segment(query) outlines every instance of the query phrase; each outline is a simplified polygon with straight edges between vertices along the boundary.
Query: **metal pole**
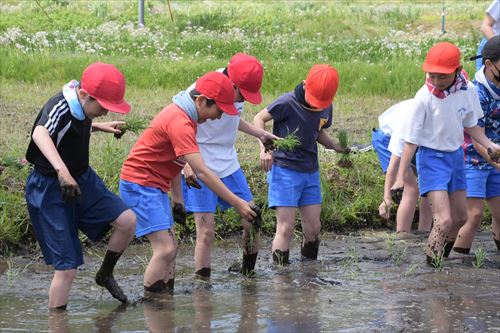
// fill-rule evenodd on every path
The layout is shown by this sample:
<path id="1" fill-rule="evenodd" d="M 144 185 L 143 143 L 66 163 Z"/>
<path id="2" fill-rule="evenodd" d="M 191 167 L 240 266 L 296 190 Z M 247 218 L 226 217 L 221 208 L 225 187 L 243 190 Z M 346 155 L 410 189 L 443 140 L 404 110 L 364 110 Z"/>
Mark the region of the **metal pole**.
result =
<path id="1" fill-rule="evenodd" d="M 140 27 L 144 27 L 144 0 L 139 0 L 138 5 L 138 17 L 139 23 L 138 23 Z"/>
<path id="2" fill-rule="evenodd" d="M 445 0 L 443 0 L 442 5 L 442 34 L 445 34 L 446 33 L 445 28 Z"/>

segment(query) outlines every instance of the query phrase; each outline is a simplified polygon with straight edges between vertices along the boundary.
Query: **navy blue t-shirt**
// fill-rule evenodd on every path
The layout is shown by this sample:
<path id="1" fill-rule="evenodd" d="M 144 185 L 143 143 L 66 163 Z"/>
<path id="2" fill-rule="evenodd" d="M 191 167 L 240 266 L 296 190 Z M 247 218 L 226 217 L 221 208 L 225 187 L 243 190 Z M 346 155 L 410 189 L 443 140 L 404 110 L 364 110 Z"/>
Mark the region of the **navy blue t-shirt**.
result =
<path id="1" fill-rule="evenodd" d="M 274 164 L 301 172 L 305 172 L 309 173 L 316 172 L 319 168 L 317 149 L 317 139 L 321 129 L 330 127 L 332 123 L 332 105 L 320 112 L 310 111 L 304 108 L 299 102 L 294 92 L 290 92 L 281 96 L 269 105 L 267 109 L 273 119 L 273 134 L 283 138 L 288 134 L 294 132 L 302 143 L 292 151 L 284 151 L 278 150 L 273 152 Z"/>

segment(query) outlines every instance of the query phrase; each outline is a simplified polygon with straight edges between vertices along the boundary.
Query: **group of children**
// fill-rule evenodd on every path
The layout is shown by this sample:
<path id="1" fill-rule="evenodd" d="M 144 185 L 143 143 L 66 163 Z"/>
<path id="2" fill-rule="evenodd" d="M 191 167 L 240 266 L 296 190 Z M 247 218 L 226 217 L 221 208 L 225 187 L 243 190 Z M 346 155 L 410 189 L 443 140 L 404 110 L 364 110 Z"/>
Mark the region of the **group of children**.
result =
<path id="1" fill-rule="evenodd" d="M 475 234 L 481 224 L 485 198 L 491 210 L 493 239 L 500 250 L 500 168 L 498 152 L 500 140 L 500 36 L 494 36 L 484 45 L 481 55 L 483 64 L 476 74 L 473 82 L 469 81 L 460 61 L 460 51 L 454 44 L 440 42 L 431 48 L 422 67 L 426 75 L 426 82 L 413 99 L 402 102 L 390 108 L 379 117 L 380 129 L 373 129 L 372 142 L 378 155 L 383 170 L 386 174 L 383 201 L 379 208 L 380 215 L 388 219 L 392 201 L 399 203 L 396 219 L 397 232 L 409 232 L 417 199 L 421 196 L 419 223 L 419 231 L 430 231 L 426 251 L 427 263 L 437 264 L 436 257 L 448 257 L 452 249 L 459 253 L 468 254 Z M 418 186 L 416 178 L 418 173 Z"/>
<path id="2" fill-rule="evenodd" d="M 241 118 L 245 101 L 260 105 L 263 65 L 254 57 L 240 53 L 232 57 L 227 67 L 203 75 L 190 87 L 174 96 L 171 103 L 158 113 L 137 140 L 122 167 L 119 187 L 120 197 L 109 191 L 89 165 L 89 141 L 92 130 L 120 134 L 124 122 L 96 123 L 94 118 L 106 115 L 108 111 L 124 114 L 131 110 L 124 98 L 125 78 L 112 64 L 94 63 L 85 69 L 80 82 L 71 81 L 41 109 L 33 128 L 26 159 L 35 166 L 26 184 L 26 198 L 33 228 L 47 264 L 53 265 L 55 271 L 49 293 L 49 309 L 65 309 L 77 267 L 84 263 L 78 234 L 79 229 L 92 240 L 100 240 L 113 228 L 102 265 L 96 275 L 96 282 L 107 289 L 118 300 L 126 302 L 127 298 L 113 277 L 114 266 L 133 237 L 147 237 L 153 249 L 153 254 L 144 274 L 145 293 L 173 292 L 177 248 L 173 223 L 184 223 L 187 211 L 193 213 L 196 225 L 195 272 L 197 277 L 210 278 L 210 254 L 214 239 L 214 215 L 217 205 L 223 209 L 234 207 L 243 220 L 243 256 L 240 271 L 245 275 L 253 273 L 258 254 L 259 210 L 255 206 L 234 146 L 238 130 L 260 139 L 260 162 L 262 169 L 268 172 L 268 205 L 276 210 L 277 225 L 272 247 L 273 261 L 279 264 L 289 264 L 289 250 L 297 208 L 301 214 L 302 232 L 301 256 L 308 259 L 317 260 L 320 240 L 321 193 L 317 143 L 342 153 L 344 149 L 330 138 L 326 130 L 332 123 L 333 102 L 339 82 L 337 70 L 326 64 L 313 65 L 304 81 L 297 84 L 294 90 L 281 96 L 256 115 L 252 125 Z M 426 83 L 413 100 L 396 107 L 408 120 L 405 126 L 391 127 L 390 160 L 381 214 L 388 217 L 392 194 L 398 194 L 404 186 L 403 198 L 407 200 L 401 230 L 409 230 L 418 195 L 415 177 L 408 167 L 418 145 L 417 164 L 421 196 L 429 196 L 434 221 L 427 252 L 429 257 L 441 252 L 445 243 L 455 239 L 460 225 L 465 222 L 465 182 L 462 150 L 463 130 L 484 147 L 479 153 L 490 162 L 484 150 L 489 149 L 498 165 L 500 146 L 487 139 L 476 120 L 483 117 L 476 90 L 462 73 L 458 48 L 448 43 L 439 43 L 430 50 L 423 67 L 427 75 Z M 483 96 L 498 96 L 500 83 L 500 57 L 492 58 L 484 55 Z M 293 151 L 269 150 L 273 143 L 292 132 L 301 140 Z M 266 131 L 266 122 L 273 123 L 272 134 Z M 498 141 L 498 118 L 494 132 Z M 498 100 L 493 113 L 498 117 Z M 386 131 L 380 139 L 387 141 Z M 500 237 L 497 229 L 495 239 Z"/>

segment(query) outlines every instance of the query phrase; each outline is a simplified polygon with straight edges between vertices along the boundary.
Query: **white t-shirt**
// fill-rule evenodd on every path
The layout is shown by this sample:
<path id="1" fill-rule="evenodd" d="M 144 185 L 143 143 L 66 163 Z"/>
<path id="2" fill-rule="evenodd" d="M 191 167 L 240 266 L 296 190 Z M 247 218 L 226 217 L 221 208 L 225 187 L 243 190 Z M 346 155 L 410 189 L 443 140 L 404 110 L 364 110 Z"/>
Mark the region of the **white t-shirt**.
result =
<path id="1" fill-rule="evenodd" d="M 209 120 L 197 126 L 197 133 L 196 137 L 200 150 L 203 159 L 208 168 L 216 174 L 219 178 L 223 178 L 232 174 L 240 168 L 236 150 L 234 146 L 236 142 L 241 113 L 244 107 L 244 102 L 239 103 L 234 103 L 240 115 L 230 115 L 223 113 L 221 118 L 217 120 Z M 187 90 L 188 93 L 196 87 L 193 83 Z M 224 68 L 216 70 L 223 73 Z"/>
<path id="2" fill-rule="evenodd" d="M 382 132 L 387 135 L 391 136 L 391 138 L 388 146 L 388 150 L 393 154 L 400 157 L 404 146 L 404 141 L 401 137 L 401 131 L 406 120 L 411 111 L 414 107 L 414 103 L 413 99 L 409 99 L 411 100 L 406 100 L 392 106 L 379 116 L 379 127 Z"/>
<path id="3" fill-rule="evenodd" d="M 467 90 L 460 90 L 451 94 L 444 99 L 440 99 L 430 93 L 428 87 L 425 85 L 418 91 L 414 99 L 416 103 L 411 111 L 408 120 L 403 127 L 402 134 L 403 140 L 420 146 L 447 152 L 451 152 L 457 150 L 463 142 L 464 138 L 463 131 L 464 127 L 472 127 L 477 124 L 477 120 L 483 117 L 483 113 L 475 86 L 469 81 Z"/>
<path id="4" fill-rule="evenodd" d="M 486 11 L 493 19 L 495 22 L 492 28 L 494 32 L 494 35 L 500 35 L 500 0 L 494 0 L 491 4 Z"/>

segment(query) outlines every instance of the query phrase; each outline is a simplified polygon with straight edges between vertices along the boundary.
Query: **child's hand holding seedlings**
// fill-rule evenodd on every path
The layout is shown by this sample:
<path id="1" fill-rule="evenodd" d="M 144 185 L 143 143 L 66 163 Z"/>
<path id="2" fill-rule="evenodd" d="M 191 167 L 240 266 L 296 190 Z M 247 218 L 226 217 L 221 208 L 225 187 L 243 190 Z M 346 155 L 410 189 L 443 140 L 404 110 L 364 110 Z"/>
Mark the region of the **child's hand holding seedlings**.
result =
<path id="1" fill-rule="evenodd" d="M 490 158 L 492 162 L 496 163 L 500 163 L 500 146 L 496 144 L 492 147 L 488 147 L 487 151 Z"/>
<path id="2" fill-rule="evenodd" d="M 187 186 L 189 187 L 193 187 L 197 189 L 201 189 L 201 186 L 197 180 L 197 176 L 189 165 L 190 164 L 186 164 L 183 169 L 182 172 L 185 178 Z"/>
<path id="3" fill-rule="evenodd" d="M 69 204 L 75 198 L 81 196 L 81 191 L 78 184 L 72 176 L 67 168 L 62 168 L 57 170 L 58 180 L 61 192 L 62 199 Z"/>
<path id="4" fill-rule="evenodd" d="M 123 121 L 112 121 L 108 122 L 105 122 L 93 123 L 92 126 L 93 131 L 99 131 L 109 133 L 113 133 L 116 139 L 117 138 L 121 138 L 125 131 L 121 128 L 125 127 L 126 123 Z"/>

